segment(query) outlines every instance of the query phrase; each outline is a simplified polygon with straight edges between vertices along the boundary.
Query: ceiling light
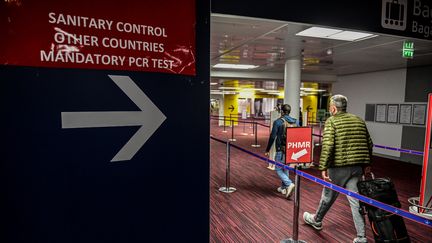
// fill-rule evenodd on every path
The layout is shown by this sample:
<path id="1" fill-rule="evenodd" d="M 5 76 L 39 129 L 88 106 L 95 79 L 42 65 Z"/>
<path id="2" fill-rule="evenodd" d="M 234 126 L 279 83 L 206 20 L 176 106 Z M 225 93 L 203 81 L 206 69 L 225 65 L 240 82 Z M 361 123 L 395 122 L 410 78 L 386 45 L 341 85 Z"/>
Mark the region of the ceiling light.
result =
<path id="1" fill-rule="evenodd" d="M 251 69 L 259 67 L 258 65 L 239 64 L 226 64 L 220 63 L 213 66 L 215 68 L 221 68 L 238 69 Z"/>
<path id="2" fill-rule="evenodd" d="M 295 34 L 298 36 L 314 37 L 319 38 L 323 38 L 339 40 L 350 41 L 355 41 L 362 40 L 378 36 L 373 34 L 368 33 L 351 31 L 345 31 L 337 29 L 326 28 L 316 27 L 312 27 Z"/>
<path id="3" fill-rule="evenodd" d="M 327 90 L 319 89 L 312 88 L 306 87 L 306 88 L 302 87 L 300 88 L 301 92 L 324 92 Z"/>
<path id="4" fill-rule="evenodd" d="M 231 91 L 223 91 L 223 94 L 237 94 L 237 92 Z"/>
<path id="5" fill-rule="evenodd" d="M 361 39 L 372 36 L 373 34 L 359 32 L 349 31 L 343 31 L 330 36 L 328 38 L 339 40 L 352 41 L 358 40 Z"/>
<path id="6" fill-rule="evenodd" d="M 372 38 L 376 37 L 379 35 L 372 34 L 368 36 L 360 39 L 356 39 L 355 41 L 361 41 Z"/>
<path id="7" fill-rule="evenodd" d="M 236 94 L 238 93 L 234 91 L 230 91 L 214 90 L 210 90 L 210 93 L 213 94 Z"/>
<path id="8" fill-rule="evenodd" d="M 229 87 L 223 86 L 225 87 L 219 87 L 219 89 L 224 90 L 235 90 L 240 88 L 238 87 Z"/>
<path id="9" fill-rule="evenodd" d="M 219 83 L 215 82 L 210 82 L 210 85 L 217 85 Z"/>
<path id="10" fill-rule="evenodd" d="M 316 37 L 321 38 L 325 38 L 329 36 L 333 35 L 337 33 L 342 32 L 342 30 L 326 28 L 316 27 L 311 27 L 296 34 L 296 35 L 301 36 Z"/>
<path id="11" fill-rule="evenodd" d="M 210 94 L 223 94 L 223 91 L 213 90 L 212 91 L 211 89 Z"/>

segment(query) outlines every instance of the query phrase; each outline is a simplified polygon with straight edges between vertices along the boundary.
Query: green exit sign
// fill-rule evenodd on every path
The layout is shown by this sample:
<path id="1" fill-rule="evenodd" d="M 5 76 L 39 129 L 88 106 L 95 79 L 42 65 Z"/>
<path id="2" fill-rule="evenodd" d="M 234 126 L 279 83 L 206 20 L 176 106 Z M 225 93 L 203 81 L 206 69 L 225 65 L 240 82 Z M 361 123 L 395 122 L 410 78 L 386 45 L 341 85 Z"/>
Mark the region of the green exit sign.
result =
<path id="1" fill-rule="evenodd" d="M 402 57 L 407 58 L 413 58 L 414 54 L 414 43 L 409 41 L 404 41 L 403 45 L 402 56 Z"/>

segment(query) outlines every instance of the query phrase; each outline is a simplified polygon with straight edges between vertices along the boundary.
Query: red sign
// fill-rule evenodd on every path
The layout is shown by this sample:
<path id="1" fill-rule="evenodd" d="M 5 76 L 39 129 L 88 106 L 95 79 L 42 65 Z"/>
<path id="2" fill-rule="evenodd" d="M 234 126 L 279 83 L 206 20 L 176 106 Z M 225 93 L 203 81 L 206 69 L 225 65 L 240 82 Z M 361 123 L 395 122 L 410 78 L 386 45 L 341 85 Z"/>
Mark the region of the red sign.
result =
<path id="1" fill-rule="evenodd" d="M 0 3 L 0 63 L 4 65 L 11 65 L 66 68 L 78 68 L 159 72 L 190 75 L 195 75 L 195 31 L 196 19 L 195 0 L 134 1 L 130 0 L 116 1 L 90 1 L 78 0 L 74 1 L 56 0 L 41 1 L 33 0 L 11 0 Z"/>
<path id="2" fill-rule="evenodd" d="M 286 163 L 307 163 L 312 162 L 312 127 L 288 127 L 286 134 Z"/>

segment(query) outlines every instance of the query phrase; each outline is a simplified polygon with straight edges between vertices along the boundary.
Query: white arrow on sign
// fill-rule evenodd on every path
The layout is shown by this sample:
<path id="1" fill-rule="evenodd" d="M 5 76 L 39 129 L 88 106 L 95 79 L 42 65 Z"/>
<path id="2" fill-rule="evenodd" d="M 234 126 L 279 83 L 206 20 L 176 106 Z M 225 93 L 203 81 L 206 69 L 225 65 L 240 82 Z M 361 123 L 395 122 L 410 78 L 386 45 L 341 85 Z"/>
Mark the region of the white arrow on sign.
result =
<path id="1" fill-rule="evenodd" d="M 110 127 L 131 126 L 142 126 L 138 130 L 113 158 L 111 162 L 130 160 L 158 128 L 165 121 L 166 117 L 134 82 L 129 76 L 108 75 L 127 96 L 139 107 L 141 111 L 126 111 L 92 112 L 61 112 L 62 126 L 63 129 L 72 128 Z"/>
<path id="2" fill-rule="evenodd" d="M 296 161 L 301 157 L 307 154 L 307 150 L 305 149 L 304 149 L 296 153 L 294 153 L 292 154 L 291 159 Z"/>

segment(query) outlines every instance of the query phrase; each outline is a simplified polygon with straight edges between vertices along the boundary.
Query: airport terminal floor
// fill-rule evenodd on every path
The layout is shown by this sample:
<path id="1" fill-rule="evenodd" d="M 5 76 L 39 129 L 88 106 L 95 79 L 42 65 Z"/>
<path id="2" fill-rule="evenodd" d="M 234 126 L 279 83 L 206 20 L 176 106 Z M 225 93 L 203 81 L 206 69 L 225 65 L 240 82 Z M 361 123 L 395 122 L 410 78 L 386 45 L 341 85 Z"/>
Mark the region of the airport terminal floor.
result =
<path id="1" fill-rule="evenodd" d="M 222 193 L 218 189 L 226 184 L 226 144 L 210 139 L 211 158 L 210 177 L 210 242 L 277 242 L 292 237 L 293 231 L 293 199 L 287 199 L 276 190 L 280 183 L 275 172 L 267 168 L 268 163 L 237 149 L 231 149 L 230 166 L 230 185 L 238 189 L 233 193 Z M 300 201 L 298 239 L 308 242 L 351 242 L 356 235 L 351 213 L 347 199 L 344 195 L 340 195 L 326 216 L 323 222 L 323 230 L 317 231 L 305 224 L 302 219 L 303 211 L 314 212 L 318 205 L 322 190 L 322 186 L 302 178 L 300 188 Z M 416 165 L 385 158 L 374 156 L 372 170 L 376 177 L 389 177 L 394 183 L 403 209 L 407 211 L 409 206 L 408 198 L 418 195 L 421 171 L 421 166 Z M 240 124 L 234 128 L 235 145 L 263 156 L 270 129 L 266 126 L 258 125 L 257 141 L 260 147 L 256 148 L 251 146 L 255 141 L 252 125 Z M 410 220 L 404 219 L 411 242 L 432 242 L 432 231 L 429 227 Z M 226 141 L 233 136 L 231 128 L 219 126 L 218 121 L 212 118 L 210 134 L 215 138 Z M 372 230 L 366 218 L 366 235 L 369 242 L 374 242 Z M 318 177 L 320 173 L 315 166 L 304 170 L 308 173 Z M 314 161 L 318 161 L 319 152 L 315 152 Z M 290 179 L 294 181 L 294 175 L 290 172 Z"/>

